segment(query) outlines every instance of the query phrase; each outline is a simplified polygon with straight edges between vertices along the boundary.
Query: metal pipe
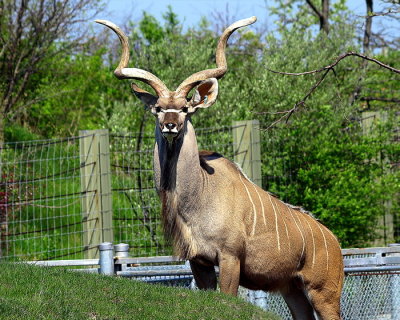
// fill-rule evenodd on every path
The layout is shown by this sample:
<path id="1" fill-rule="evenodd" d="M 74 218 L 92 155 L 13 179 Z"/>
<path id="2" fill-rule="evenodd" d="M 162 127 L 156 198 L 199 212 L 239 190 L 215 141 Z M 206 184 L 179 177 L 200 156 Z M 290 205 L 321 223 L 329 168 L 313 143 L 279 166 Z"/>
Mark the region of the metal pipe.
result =
<path id="1" fill-rule="evenodd" d="M 344 270 L 345 274 L 359 273 L 366 272 L 387 272 L 400 271 L 400 265 L 387 265 L 385 266 L 379 266 L 359 267 L 345 267 Z"/>
<path id="2" fill-rule="evenodd" d="M 121 243 L 114 246 L 115 256 L 117 258 L 128 258 L 129 254 L 129 244 Z"/>
<path id="3" fill-rule="evenodd" d="M 397 275 L 393 275 L 390 279 L 391 302 L 391 315 L 393 320 L 400 320 L 400 276 L 399 274 Z M 395 247 L 400 248 L 400 243 L 394 243 L 387 246 L 391 247 Z M 400 257 L 400 252 L 396 253 L 391 253 L 387 255 L 398 257 Z"/>
<path id="4" fill-rule="evenodd" d="M 114 253 L 113 246 L 111 242 L 104 242 L 99 245 L 100 257 L 100 264 L 99 273 L 105 275 L 113 275 L 114 273 Z"/>
<path id="5" fill-rule="evenodd" d="M 121 243 L 114 246 L 115 256 L 114 267 L 114 271 L 117 275 L 117 272 L 124 271 L 127 269 L 127 264 L 121 264 L 117 263 L 119 259 L 124 258 L 129 258 L 129 244 Z"/>

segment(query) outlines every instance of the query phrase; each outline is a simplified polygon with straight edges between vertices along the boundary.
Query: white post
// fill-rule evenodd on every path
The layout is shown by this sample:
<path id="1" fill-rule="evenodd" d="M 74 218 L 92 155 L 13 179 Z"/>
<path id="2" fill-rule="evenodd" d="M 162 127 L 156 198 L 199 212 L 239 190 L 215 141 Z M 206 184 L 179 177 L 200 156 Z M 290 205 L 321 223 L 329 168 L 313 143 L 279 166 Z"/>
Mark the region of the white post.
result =
<path id="1" fill-rule="evenodd" d="M 99 245 L 100 257 L 100 266 L 99 273 L 105 275 L 114 275 L 114 253 L 113 246 L 111 242 L 104 242 Z"/>

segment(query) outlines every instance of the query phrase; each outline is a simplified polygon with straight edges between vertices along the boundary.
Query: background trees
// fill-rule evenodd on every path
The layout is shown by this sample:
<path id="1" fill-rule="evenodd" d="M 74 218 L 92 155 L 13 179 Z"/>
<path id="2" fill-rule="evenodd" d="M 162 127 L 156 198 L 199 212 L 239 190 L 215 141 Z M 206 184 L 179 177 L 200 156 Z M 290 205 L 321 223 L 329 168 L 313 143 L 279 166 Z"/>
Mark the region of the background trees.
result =
<path id="1" fill-rule="evenodd" d="M 393 34 L 375 33 L 358 27 L 357 21 L 374 21 L 375 17 L 397 18 L 398 5 L 388 2 L 381 12 L 371 12 L 371 0 L 366 1 L 366 17 L 355 17 L 346 6 L 346 1 L 293 1 L 277 1 L 271 11 L 277 18 L 277 28 L 270 32 L 244 30 L 231 41 L 227 52 L 229 71 L 220 84 L 220 95 L 217 104 L 193 117 L 196 127 L 228 125 L 234 120 L 258 118 L 263 126 L 263 186 L 280 196 L 284 201 L 303 206 L 314 213 L 338 235 L 344 246 L 366 245 L 374 240 L 378 218 L 390 213 L 399 226 L 399 145 L 398 141 L 399 75 L 354 57 L 341 61 L 305 102 L 301 100 L 321 78 L 321 74 L 294 77 L 271 73 L 268 69 L 291 72 L 301 72 L 323 67 L 343 52 L 354 51 L 369 53 L 385 63 L 399 69 L 400 53 Z M 1 34 L 0 67 L 2 74 L 0 84 L 2 118 L 5 123 L 6 140 L 74 135 L 80 129 L 106 127 L 115 132 L 142 131 L 152 135 L 153 124 L 140 102 L 130 96 L 129 83 L 117 81 L 111 74 L 119 58 L 120 45 L 111 32 L 96 33 L 85 20 L 102 5 L 96 1 L 4 1 L 0 2 L 0 26 Z M 170 87 L 175 87 L 191 73 L 215 66 L 214 52 L 218 36 L 215 32 L 224 21 L 203 21 L 195 28 L 184 30 L 173 9 L 169 8 L 160 22 L 146 12 L 139 21 L 127 21 L 125 30 L 129 30 L 132 54 L 131 64 L 156 74 Z M 366 112 L 381 114 L 376 122 L 368 122 Z M 280 121 L 283 111 L 291 109 L 298 104 L 297 111 L 289 114 Z"/>
<path id="2" fill-rule="evenodd" d="M 0 86 L 1 90 L 0 99 L 0 145 L 3 141 L 5 119 L 9 119 L 11 123 L 17 119 L 21 122 L 25 120 L 27 107 L 34 103 L 48 98 L 50 94 L 46 92 L 39 96 L 36 91 L 36 87 L 41 79 L 37 77 L 49 67 L 49 61 L 67 56 L 72 56 L 82 43 L 87 34 L 87 29 L 80 26 L 89 19 L 88 10 L 92 15 L 97 13 L 101 8 L 99 1 L 87 0 L 78 1 L 74 0 L 59 1 L 32 0 L 0 0 Z M 53 70 L 53 76 L 57 79 L 59 67 L 56 63 Z M 37 76 L 36 81 L 31 78 Z"/>

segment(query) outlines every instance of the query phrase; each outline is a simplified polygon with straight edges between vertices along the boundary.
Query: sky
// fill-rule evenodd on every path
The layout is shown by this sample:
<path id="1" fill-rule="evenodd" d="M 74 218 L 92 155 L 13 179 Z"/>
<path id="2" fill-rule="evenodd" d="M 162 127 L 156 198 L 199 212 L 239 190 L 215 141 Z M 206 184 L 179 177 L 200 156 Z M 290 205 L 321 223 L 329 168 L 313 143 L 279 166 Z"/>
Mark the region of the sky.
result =
<path id="1" fill-rule="evenodd" d="M 110 0 L 108 7 L 110 14 L 109 19 L 114 18 L 118 21 L 130 16 L 140 19 L 143 10 L 155 16 L 160 22 L 162 19 L 162 15 L 167 9 L 168 5 L 172 6 L 173 10 L 178 16 L 179 20 L 187 27 L 196 26 L 200 20 L 202 16 L 209 16 L 212 11 L 224 12 L 228 9 L 230 14 L 240 19 L 256 15 L 260 18 L 262 15 L 266 19 L 266 4 L 269 1 L 261 0 L 232 0 L 228 1 L 222 0 L 197 0 L 195 1 L 185 0 Z"/>
<path id="2" fill-rule="evenodd" d="M 258 19 L 256 23 L 248 27 L 260 31 L 273 31 L 276 27 L 274 21 L 275 17 L 270 14 L 268 8 L 275 4 L 275 0 L 164 0 L 108 0 L 107 10 L 95 18 L 109 20 L 120 26 L 124 26 L 127 21 L 140 22 L 144 11 L 154 16 L 158 21 L 163 22 L 162 16 L 168 9 L 169 4 L 172 8 L 173 12 L 177 14 L 178 20 L 182 23 L 184 31 L 191 27 L 197 27 L 202 17 L 207 17 L 209 21 L 212 21 L 213 13 L 220 13 L 224 18 L 229 17 L 220 27 L 224 27 L 238 20 L 254 16 Z M 373 19 L 372 29 L 373 33 L 378 33 L 384 35 L 386 40 L 391 40 L 400 33 L 400 20 L 396 21 L 386 17 L 378 16 Z M 366 9 L 365 0 L 347 0 L 346 4 L 354 13 L 357 17 L 358 30 L 363 30 L 365 21 Z M 379 12 L 386 11 L 381 0 L 373 0 L 374 12 Z M 339 0 L 331 0 L 331 6 Z M 101 26 L 94 24 L 94 28 L 101 28 Z"/>
<path id="3" fill-rule="evenodd" d="M 157 18 L 157 20 L 162 21 L 162 14 L 167 11 L 168 4 L 172 6 L 173 10 L 186 28 L 197 25 L 202 16 L 210 17 L 212 12 L 225 12 L 229 9 L 229 15 L 239 19 L 246 18 L 252 16 L 257 16 L 258 20 L 258 24 L 273 26 L 273 18 L 269 16 L 268 7 L 274 4 L 274 0 L 198 0 L 194 1 L 188 0 L 109 0 L 106 13 L 107 17 L 98 17 L 105 19 L 110 20 L 117 24 L 121 24 L 130 17 L 134 20 L 139 21 L 144 10 Z M 358 16 L 365 16 L 365 0 L 348 0 L 347 4 Z M 379 10 L 379 1 L 374 1 L 374 6 Z"/>

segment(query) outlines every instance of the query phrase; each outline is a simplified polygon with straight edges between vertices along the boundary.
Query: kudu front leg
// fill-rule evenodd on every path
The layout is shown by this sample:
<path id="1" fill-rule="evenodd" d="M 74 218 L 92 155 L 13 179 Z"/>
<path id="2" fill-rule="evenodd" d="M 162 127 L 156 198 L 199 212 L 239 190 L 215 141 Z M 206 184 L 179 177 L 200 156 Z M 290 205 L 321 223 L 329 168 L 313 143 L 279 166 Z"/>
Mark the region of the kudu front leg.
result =
<path id="1" fill-rule="evenodd" d="M 216 290 L 217 286 L 217 280 L 216 273 L 214 267 L 215 266 L 206 266 L 202 264 L 198 263 L 194 261 L 190 261 L 190 264 L 193 275 L 196 282 L 196 284 L 199 289 L 208 290 Z"/>
<path id="2" fill-rule="evenodd" d="M 238 292 L 240 273 L 240 261 L 237 257 L 229 255 L 222 255 L 219 261 L 219 278 L 220 288 L 221 292 L 232 295 L 236 296 Z"/>

